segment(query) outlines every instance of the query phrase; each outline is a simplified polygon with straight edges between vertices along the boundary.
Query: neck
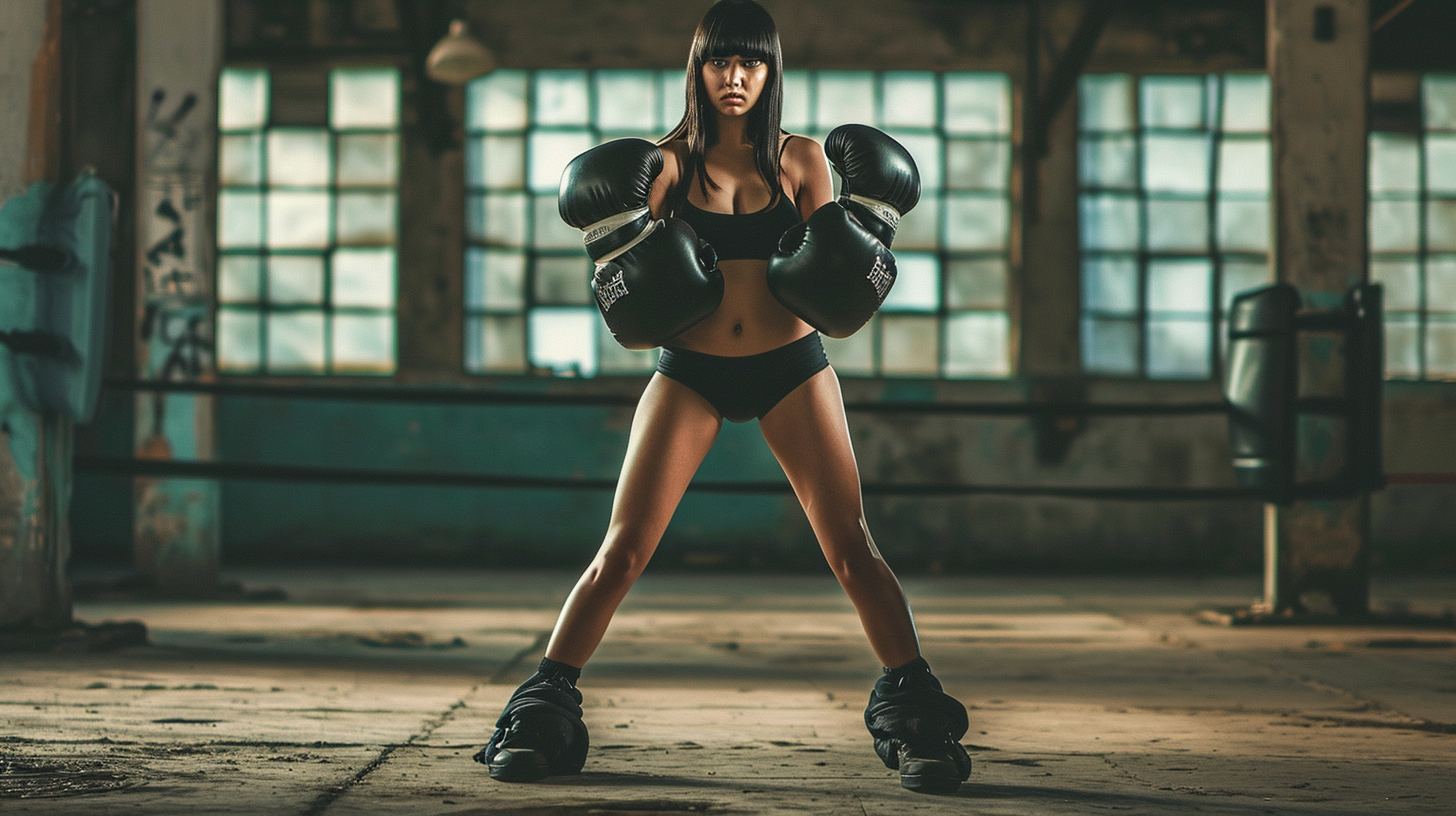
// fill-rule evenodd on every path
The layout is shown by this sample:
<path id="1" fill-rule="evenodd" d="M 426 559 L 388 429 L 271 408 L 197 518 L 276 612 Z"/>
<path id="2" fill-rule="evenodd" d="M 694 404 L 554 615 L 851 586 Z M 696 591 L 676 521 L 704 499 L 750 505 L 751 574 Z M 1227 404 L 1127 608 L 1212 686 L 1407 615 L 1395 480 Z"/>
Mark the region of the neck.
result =
<path id="1" fill-rule="evenodd" d="M 717 138 L 713 146 L 721 146 L 731 148 L 750 145 L 747 139 L 747 116 L 741 116 L 726 117 L 718 113 L 716 121 L 716 130 Z"/>

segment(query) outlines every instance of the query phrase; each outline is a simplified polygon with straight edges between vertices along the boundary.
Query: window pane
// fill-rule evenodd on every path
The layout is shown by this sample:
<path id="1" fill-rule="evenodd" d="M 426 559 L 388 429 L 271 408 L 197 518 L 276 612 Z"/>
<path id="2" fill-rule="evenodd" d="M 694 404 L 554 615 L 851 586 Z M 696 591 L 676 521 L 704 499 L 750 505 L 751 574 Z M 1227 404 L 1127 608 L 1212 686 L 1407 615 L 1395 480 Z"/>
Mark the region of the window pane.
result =
<path id="1" fill-rule="evenodd" d="M 781 126 L 786 130 L 793 132 L 803 132 L 811 127 L 811 93 L 810 89 L 811 79 L 808 71 L 784 71 L 783 108 L 781 118 Z M 683 83 L 679 78 L 679 87 Z"/>
<path id="2" fill-rule="evenodd" d="M 895 233 L 894 249 L 917 249 L 934 250 L 939 248 L 941 239 L 941 197 L 927 192 L 910 212 L 904 215 Z"/>
<path id="3" fill-rule="evenodd" d="M 527 242 L 526 216 L 527 196 L 523 193 L 489 193 L 482 195 L 472 195 L 467 198 L 467 223 L 471 238 L 496 245 L 514 247 L 524 247 Z"/>
<path id="4" fill-rule="evenodd" d="M 1414 253 L 1419 251 L 1419 211 L 1418 202 L 1411 200 L 1372 200 L 1369 209 L 1369 239 L 1371 252 L 1395 252 Z"/>
<path id="5" fill-rule="evenodd" d="M 1371 264 L 1371 279 L 1383 285 L 1383 307 L 1387 312 L 1398 311 L 1419 311 L 1421 301 L 1420 268 L 1417 259 L 1407 260 L 1386 260 L 1376 261 Z"/>
<path id="6" fill-rule="evenodd" d="M 1432 378 L 1450 379 L 1456 376 L 1456 322 L 1440 320 L 1430 320 L 1426 327 L 1426 376 Z"/>
<path id="7" fill-rule="evenodd" d="M 1010 146 L 1008 142 L 999 140 L 951 140 L 946 143 L 946 185 L 954 189 L 1004 191 L 1008 183 L 1010 168 Z"/>
<path id="8" fill-rule="evenodd" d="M 269 107 L 268 102 L 270 84 L 268 71 L 259 69 L 223 69 L 219 78 L 219 127 L 223 130 L 262 128 L 266 125 Z"/>
<path id="9" fill-rule="evenodd" d="M 1270 223 L 1269 204 L 1267 200 L 1239 200 L 1219 199 L 1217 212 L 1219 248 L 1230 251 L 1263 253 L 1269 250 L 1271 227 Z"/>
<path id="10" fill-rule="evenodd" d="M 1136 141 L 1133 137 L 1111 136 L 1084 137 L 1079 144 L 1079 175 L 1082 186 L 1123 189 L 1136 189 L 1138 182 Z"/>
<path id="11" fill-rule="evenodd" d="M 952 72 L 943 75 L 945 119 L 943 125 L 947 133 L 963 134 L 1008 135 L 1011 130 L 1009 79 L 1001 74 L 968 72 Z"/>
<path id="12" fill-rule="evenodd" d="M 330 121 L 334 129 L 389 129 L 399 125 L 399 75 L 395 69 L 338 69 L 331 72 Z"/>
<path id="13" fill-rule="evenodd" d="M 872 121 L 875 110 L 874 75 L 866 71 L 835 71 L 816 73 L 815 123 L 819 128 L 826 131 L 845 123 L 859 123 Z"/>
<path id="14" fill-rule="evenodd" d="M 519 131 L 525 129 L 528 121 L 527 106 L 527 75 L 525 71 L 497 70 L 489 74 L 471 81 L 467 86 L 467 127 L 473 130 L 504 130 Z"/>
<path id="15" fill-rule="evenodd" d="M 827 356 L 837 373 L 844 375 L 874 376 L 875 372 L 874 367 L 874 351 L 879 317 L 875 316 L 855 334 L 843 339 L 836 339 L 825 336 L 823 342 Z"/>
<path id="16" fill-rule="evenodd" d="M 589 101 L 587 72 L 578 70 L 545 70 L 536 73 L 534 101 L 534 124 L 550 126 L 570 125 L 584 126 L 589 123 Z"/>
<path id="17" fill-rule="evenodd" d="M 394 369 L 394 319 L 388 315 L 360 315 L 338 314 L 333 317 L 332 336 L 333 347 L 332 366 L 334 373 L 388 373 Z"/>
<path id="18" fill-rule="evenodd" d="M 278 129 L 267 132 L 267 159 L 268 181 L 270 185 L 293 187 L 328 186 L 332 179 L 332 160 L 328 132 L 321 129 Z"/>
<path id="19" fill-rule="evenodd" d="M 1084 309 L 1097 312 L 1119 314 L 1136 314 L 1139 309 L 1139 282 L 1137 261 L 1132 258 L 1086 258 L 1083 263 L 1082 296 Z"/>
<path id="20" fill-rule="evenodd" d="M 1106 75 L 1083 75 L 1078 84 L 1080 129 L 1085 132 L 1120 132 L 1134 130 L 1134 121 L 1132 103 L 1132 81 L 1129 76 L 1121 74 Z"/>
<path id="21" fill-rule="evenodd" d="M 919 253 L 901 252 L 896 254 L 897 277 L 881 308 L 887 311 L 936 311 L 940 300 L 939 261 L 935 255 Z"/>
<path id="22" fill-rule="evenodd" d="M 322 305 L 324 297 L 324 267 L 322 255 L 272 255 L 267 260 L 267 277 L 268 301 L 273 304 L 290 305 Z"/>
<path id="23" fill-rule="evenodd" d="M 518 310 L 525 307 L 525 286 L 526 257 L 522 253 L 491 249 L 470 248 L 466 254 L 465 290 L 467 309 Z"/>
<path id="24" fill-rule="evenodd" d="M 935 377 L 939 372 L 939 318 L 928 315 L 885 314 L 880 317 L 882 352 L 882 373 L 891 376 L 912 376 Z"/>
<path id="25" fill-rule="evenodd" d="M 1443 256 L 1428 259 L 1426 269 L 1426 309 L 1431 312 L 1456 312 L 1456 256 Z"/>
<path id="26" fill-rule="evenodd" d="M 658 84 L 654 72 L 627 70 L 605 70 L 597 73 L 595 78 L 596 102 L 596 126 L 602 130 L 613 131 L 636 130 L 655 130 L 658 126 L 659 103 L 657 99 Z"/>
<path id="27" fill-rule="evenodd" d="M 1154 312 L 1179 312 L 1205 316 L 1209 314 L 1211 303 L 1211 264 L 1205 258 L 1195 260 L 1155 261 L 1149 262 L 1147 291 L 1148 309 Z"/>
<path id="28" fill-rule="evenodd" d="M 533 366 L 549 369 L 560 375 L 593 376 L 597 368 L 595 333 L 596 310 L 590 309 L 550 308 L 537 308 L 530 311 L 530 361 Z"/>
<path id="29" fill-rule="evenodd" d="M 1145 190 L 1163 192 L 1177 192 L 1197 194 L 1206 193 L 1210 184 L 1209 139 L 1202 135 L 1187 136 L 1176 135 L 1172 136 L 1146 136 L 1144 140 L 1143 157 L 1143 182 Z"/>
<path id="30" fill-rule="evenodd" d="M 1206 100 L 1206 80 L 1199 76 L 1151 76 L 1142 78 L 1140 82 L 1140 112 L 1143 126 L 1148 128 L 1201 129 L 1205 127 Z"/>
<path id="31" fill-rule="evenodd" d="M 590 279 L 593 265 L 581 254 L 569 256 L 546 256 L 537 258 L 534 279 L 536 301 L 541 303 L 565 305 L 585 305 L 591 303 Z"/>
<path id="32" fill-rule="evenodd" d="M 262 259 L 256 255 L 227 254 L 218 256 L 218 275 L 217 294 L 219 302 L 228 303 L 258 303 L 262 298 Z"/>
<path id="33" fill-rule="evenodd" d="M 1385 320 L 1385 364 L 1387 376 L 1398 378 L 1419 379 L 1421 375 L 1419 349 L 1419 325 L 1416 316 L 1392 315 L 1387 313 Z"/>
<path id="34" fill-rule="evenodd" d="M 977 196 L 969 194 L 953 194 L 947 196 L 944 246 L 953 250 L 969 250 L 998 251 L 1004 249 L 1008 237 L 1009 205 L 1005 198 L 1000 196 Z"/>
<path id="35" fill-rule="evenodd" d="M 1400 134 L 1372 133 L 1369 140 L 1369 184 L 1371 193 L 1403 192 L 1415 194 L 1420 188 L 1420 140 L 1415 136 Z"/>
<path id="36" fill-rule="evenodd" d="M 1456 199 L 1435 199 L 1427 202 L 1427 250 L 1439 252 L 1456 252 Z"/>
<path id="37" fill-rule="evenodd" d="M 594 146 L 594 140 L 588 131 L 532 131 L 529 140 L 530 162 L 529 177 L 531 190 L 539 192 L 549 192 L 554 196 L 559 190 L 562 174 L 566 166 L 571 160 Z"/>
<path id="38" fill-rule="evenodd" d="M 396 133 L 370 134 L 342 134 L 338 138 L 338 182 L 340 186 L 391 186 L 396 184 L 398 176 L 398 138 Z"/>
<path id="39" fill-rule="evenodd" d="M 263 196 L 259 194 L 223 190 L 218 197 L 218 243 L 220 248 L 260 246 L 263 242 L 262 213 Z"/>
<path id="40" fill-rule="evenodd" d="M 1210 375 L 1210 331 L 1207 321 L 1149 319 L 1148 324 L 1147 370 L 1148 377 L 1173 379 L 1180 378 L 1204 378 Z"/>
<path id="41" fill-rule="evenodd" d="M 323 313 L 309 311 L 305 312 L 273 312 L 267 315 L 267 368 L 273 372 L 292 371 L 322 373 L 325 366 L 325 327 Z"/>
<path id="42" fill-rule="evenodd" d="M 219 142 L 219 185 L 253 186 L 263 184 L 263 138 L 258 134 L 221 135 Z"/>
<path id="43" fill-rule="evenodd" d="M 1423 112 L 1426 127 L 1431 130 L 1456 130 L 1456 75 L 1442 74 L 1423 76 Z"/>
<path id="44" fill-rule="evenodd" d="M 1444 135 L 1430 135 L 1426 141 L 1426 174 L 1428 190 L 1434 193 L 1449 193 L 1456 192 L 1456 136 Z"/>
<path id="45" fill-rule="evenodd" d="M 329 231 L 331 202 L 329 194 L 324 192 L 275 192 L 267 194 L 267 230 L 268 246 L 276 248 L 324 248 L 329 243 Z"/>
<path id="46" fill-rule="evenodd" d="M 1080 225 L 1082 246 L 1089 249 L 1138 251 L 1141 244 L 1141 209 L 1138 198 L 1133 195 L 1104 194 L 1100 195 L 1083 195 L 1080 200 Z"/>
<path id="47" fill-rule="evenodd" d="M 468 186 L 476 187 L 518 189 L 525 186 L 525 139 L 520 136 L 487 136 L 468 139 L 466 146 L 466 182 Z"/>
<path id="48" fill-rule="evenodd" d="M 1269 192 L 1271 171 L 1269 142 L 1264 139 L 1226 139 L 1220 144 L 1218 174 L 1218 188 L 1220 192 L 1252 193 L 1265 195 Z"/>
<path id="49" fill-rule="evenodd" d="M 391 309 L 395 306 L 395 250 L 391 248 L 373 249 L 339 249 L 334 252 L 331 270 L 331 302 L 336 307 L 363 307 Z"/>
<path id="50" fill-rule="evenodd" d="M 336 240 L 341 244 L 384 244 L 393 243 L 395 239 L 396 209 L 396 196 L 392 193 L 340 193 L 337 197 L 337 211 Z"/>
<path id="51" fill-rule="evenodd" d="M 1009 323 L 1005 312 L 966 312 L 947 317 L 945 375 L 951 377 L 1004 377 L 1010 374 L 1008 346 Z"/>
<path id="52" fill-rule="evenodd" d="M 661 113 L 660 126 L 664 133 L 677 125 L 683 117 L 685 111 L 686 73 L 682 70 L 659 72 Z M 785 112 L 789 103 L 786 90 Z M 783 123 L 784 128 L 790 127 L 786 118 Z"/>
<path id="53" fill-rule="evenodd" d="M 1179 252 L 1208 252 L 1208 204 L 1206 200 L 1150 199 L 1147 203 L 1147 248 L 1156 251 Z"/>
<path id="54" fill-rule="evenodd" d="M 563 221 L 559 213 L 556 193 L 533 196 L 533 218 L 534 246 L 538 249 L 572 249 L 583 252 L 583 233 Z"/>
<path id="55" fill-rule="evenodd" d="M 525 370 L 525 321 L 523 316 L 485 316 L 469 319 L 467 328 L 466 365 L 470 370 L 485 372 L 519 372 Z"/>
<path id="56" fill-rule="evenodd" d="M 219 369 L 231 373 L 241 373 L 257 371 L 261 365 L 261 315 L 257 310 L 220 307 L 217 312 L 217 360 Z"/>
<path id="57" fill-rule="evenodd" d="M 1005 258 L 983 259 L 951 259 L 947 265 L 947 307 L 953 309 L 980 309 L 985 310 L 1004 309 L 1006 305 L 1007 262 Z"/>
<path id="58" fill-rule="evenodd" d="M 1222 311 L 1227 312 L 1231 307 L 1232 299 L 1238 294 L 1268 285 L 1272 281 L 1268 263 L 1225 262 L 1222 268 Z"/>
<path id="59" fill-rule="evenodd" d="M 890 71 L 883 74 L 882 109 L 880 123 L 886 127 L 916 127 L 931 128 L 937 124 L 937 85 L 935 73 L 927 72 Z"/>
<path id="60" fill-rule="evenodd" d="M 1229 132 L 1265 133 L 1269 131 L 1270 111 L 1270 85 L 1267 75 L 1257 74 L 1228 74 L 1224 78 L 1221 118 L 1223 130 Z"/>
<path id="61" fill-rule="evenodd" d="M 1137 349 L 1140 340 L 1139 325 L 1136 320 L 1088 319 L 1083 321 L 1082 332 L 1082 351 L 1084 367 L 1093 373 L 1132 375 L 1137 373 L 1138 365 Z"/>

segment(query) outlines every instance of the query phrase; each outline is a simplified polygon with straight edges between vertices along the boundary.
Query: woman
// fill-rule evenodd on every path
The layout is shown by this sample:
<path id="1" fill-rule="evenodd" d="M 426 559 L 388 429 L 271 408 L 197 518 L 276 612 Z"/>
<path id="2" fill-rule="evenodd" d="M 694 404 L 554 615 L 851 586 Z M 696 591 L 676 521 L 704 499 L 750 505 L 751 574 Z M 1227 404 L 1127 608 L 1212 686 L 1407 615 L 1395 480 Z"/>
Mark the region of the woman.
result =
<path id="1" fill-rule="evenodd" d="M 890 768 L 899 768 L 906 788 L 939 792 L 953 790 L 969 773 L 969 760 L 957 740 L 966 730 L 965 708 L 943 692 L 921 657 L 910 609 L 899 583 L 877 550 L 864 521 L 859 480 L 836 373 L 829 367 L 817 331 L 775 300 L 767 280 L 768 261 L 783 233 L 833 200 L 829 163 L 819 143 L 780 130 L 783 80 L 780 44 L 771 16 L 753 0 L 723 0 L 710 9 L 697 29 L 689 59 L 686 115 L 661 143 L 662 165 L 646 199 L 652 218 L 679 217 L 717 252 L 723 289 L 716 309 L 670 341 L 637 407 L 605 541 L 565 603 L 537 674 L 515 692 L 489 745 L 477 756 L 498 780 L 518 781 L 580 770 L 588 742 L 574 681 L 600 642 L 615 610 L 650 559 L 677 505 L 725 419 L 741 422 L 758 417 L 764 438 L 786 473 L 837 579 L 852 600 L 875 654 L 886 667 L 865 714 L 879 754 Z"/>

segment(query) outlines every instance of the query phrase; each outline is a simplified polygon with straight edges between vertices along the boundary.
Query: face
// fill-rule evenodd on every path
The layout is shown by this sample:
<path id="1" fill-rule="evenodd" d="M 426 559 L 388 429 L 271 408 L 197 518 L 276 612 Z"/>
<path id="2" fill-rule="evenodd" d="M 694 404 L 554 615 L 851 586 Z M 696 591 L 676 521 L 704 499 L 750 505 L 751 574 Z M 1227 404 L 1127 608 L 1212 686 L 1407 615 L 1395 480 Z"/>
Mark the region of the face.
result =
<path id="1" fill-rule="evenodd" d="M 713 108 L 722 116 L 743 116 L 756 104 L 766 84 L 769 72 L 767 63 L 761 59 L 733 56 L 707 59 L 702 68 L 703 84 Z"/>

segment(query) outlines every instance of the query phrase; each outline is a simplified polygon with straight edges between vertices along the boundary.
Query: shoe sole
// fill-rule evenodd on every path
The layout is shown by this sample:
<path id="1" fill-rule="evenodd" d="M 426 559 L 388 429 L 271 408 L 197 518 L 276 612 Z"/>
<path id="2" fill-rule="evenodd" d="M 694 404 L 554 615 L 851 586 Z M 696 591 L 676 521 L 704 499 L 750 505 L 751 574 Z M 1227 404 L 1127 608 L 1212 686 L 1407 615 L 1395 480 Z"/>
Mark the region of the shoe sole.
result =
<path id="1" fill-rule="evenodd" d="M 960 786 L 962 782 L 959 772 L 952 763 L 936 762 L 913 763 L 910 767 L 901 767 L 901 786 L 912 791 L 931 794 L 947 794 L 955 792 Z"/>

